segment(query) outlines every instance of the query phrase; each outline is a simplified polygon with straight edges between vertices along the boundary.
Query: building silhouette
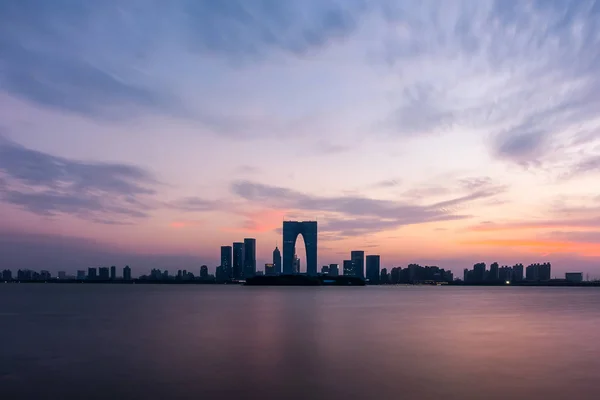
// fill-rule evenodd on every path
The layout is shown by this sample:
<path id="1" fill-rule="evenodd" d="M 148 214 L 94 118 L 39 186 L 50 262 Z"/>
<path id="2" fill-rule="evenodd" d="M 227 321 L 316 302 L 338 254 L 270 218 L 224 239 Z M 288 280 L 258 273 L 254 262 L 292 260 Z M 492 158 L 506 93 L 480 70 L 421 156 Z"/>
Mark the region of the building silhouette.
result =
<path id="1" fill-rule="evenodd" d="M 282 260 L 281 253 L 277 246 L 276 247 L 273 252 L 273 259 L 272 261 L 274 266 L 274 270 L 276 275 L 280 275 L 282 272 Z"/>
<path id="2" fill-rule="evenodd" d="M 527 281 L 549 281 L 551 278 L 551 267 L 550 263 L 544 263 L 542 264 L 536 263 L 529 265 L 526 269 L 526 273 L 525 271 Z"/>
<path id="3" fill-rule="evenodd" d="M 497 262 L 493 262 L 490 266 L 490 269 L 487 278 L 488 281 L 497 281 L 500 279 L 499 270 L 499 265 Z"/>
<path id="4" fill-rule="evenodd" d="M 329 267 L 329 275 L 332 276 L 339 276 L 339 265 L 337 264 L 330 264 Z"/>
<path id="5" fill-rule="evenodd" d="M 307 274 L 313 276 L 317 276 L 317 250 L 318 228 L 316 221 L 283 221 L 283 274 L 294 274 L 294 262 L 296 258 L 296 245 L 297 237 L 301 234 L 304 240 L 306 252 Z"/>
<path id="6" fill-rule="evenodd" d="M 568 272 L 566 273 L 565 274 L 565 280 L 569 282 L 578 283 L 584 282 L 583 281 L 583 273 L 579 272 Z"/>
<path id="7" fill-rule="evenodd" d="M 355 276 L 355 271 L 353 265 L 352 260 L 344 260 L 343 263 L 343 275 L 346 276 Z"/>
<path id="8" fill-rule="evenodd" d="M 472 280 L 475 282 L 480 283 L 484 281 L 485 281 L 486 275 L 486 264 L 482 262 L 474 265 L 473 269 L 473 273 Z"/>
<path id="9" fill-rule="evenodd" d="M 296 256 L 298 255 L 294 255 L 293 268 L 293 274 L 300 274 L 300 270 L 301 266 L 300 263 L 300 259 Z"/>
<path id="10" fill-rule="evenodd" d="M 524 273 L 524 268 L 523 264 L 517 264 L 512 267 L 512 281 L 515 282 L 519 282 L 523 281 Z"/>
<path id="11" fill-rule="evenodd" d="M 223 276 L 224 279 L 230 279 L 233 277 L 232 268 L 232 246 L 221 246 L 221 264 Z"/>
<path id="12" fill-rule="evenodd" d="M 234 279 L 242 279 L 244 275 L 244 242 L 233 242 L 233 269 L 232 273 Z"/>
<path id="13" fill-rule="evenodd" d="M 277 274 L 275 274 L 275 269 L 274 264 L 270 263 L 266 263 L 264 267 L 264 274 L 269 276 L 273 276 Z"/>
<path id="14" fill-rule="evenodd" d="M 389 284 L 389 277 L 388 273 L 387 268 L 383 268 L 382 270 L 381 268 L 380 280 L 380 284 Z"/>
<path id="15" fill-rule="evenodd" d="M 208 267 L 206 265 L 202 265 L 200 268 L 200 277 L 201 279 L 205 279 L 208 278 Z"/>
<path id="16" fill-rule="evenodd" d="M 354 275 L 363 279 L 365 278 L 365 252 L 356 250 L 351 252 L 351 260 L 353 265 L 354 271 Z"/>
<path id="17" fill-rule="evenodd" d="M 329 272 L 329 266 L 327 265 L 325 265 L 321 267 L 321 274 L 327 274 L 328 276 Z"/>
<path id="18" fill-rule="evenodd" d="M 380 278 L 380 255 L 366 255 L 366 277 L 370 284 L 379 284 Z"/>
<path id="19" fill-rule="evenodd" d="M 99 270 L 99 279 L 102 280 L 109 280 L 110 275 L 108 267 L 100 267 Z"/>
<path id="20" fill-rule="evenodd" d="M 93 267 L 89 267 L 88 270 L 87 278 L 88 280 L 92 280 L 97 279 L 97 269 Z"/>
<path id="21" fill-rule="evenodd" d="M 86 278 L 86 274 L 84 270 L 77 270 L 77 272 L 76 276 L 77 280 L 84 280 Z"/>
<path id="22" fill-rule="evenodd" d="M 246 278 L 254 276 L 256 273 L 256 239 L 252 238 L 244 238 L 244 275 Z"/>
<path id="23" fill-rule="evenodd" d="M 11 281 L 12 279 L 12 271 L 7 269 L 6 269 L 2 271 L 2 279 L 5 281 Z"/>
<path id="24" fill-rule="evenodd" d="M 131 280 L 131 269 L 129 266 L 125 266 L 123 269 L 123 279 L 128 281 Z"/>
<path id="25" fill-rule="evenodd" d="M 110 271 L 110 279 L 112 280 L 116 280 L 117 276 L 116 278 L 116 266 L 111 266 Z"/>

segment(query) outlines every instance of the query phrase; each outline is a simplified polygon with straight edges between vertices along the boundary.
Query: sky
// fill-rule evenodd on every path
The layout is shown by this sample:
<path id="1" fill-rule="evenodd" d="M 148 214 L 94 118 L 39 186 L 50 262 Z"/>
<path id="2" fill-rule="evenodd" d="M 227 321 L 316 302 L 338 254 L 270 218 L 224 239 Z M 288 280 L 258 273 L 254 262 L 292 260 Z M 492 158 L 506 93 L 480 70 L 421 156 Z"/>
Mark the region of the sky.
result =
<path id="1" fill-rule="evenodd" d="M 130 264 L 137 274 L 156 268 L 197 270 L 205 263 L 213 270 L 219 262 L 220 247 L 250 236 L 257 239 L 257 269 L 270 260 L 273 248 L 280 243 L 283 219 L 319 221 L 319 265 L 342 262 L 353 249 L 381 255 L 382 267 L 405 266 L 410 262 L 451 268 L 457 273 L 479 261 L 507 264 L 551 261 L 555 277 L 567 271 L 581 271 L 600 278 L 600 67 L 600 0 L 475 1 L 307 0 L 103 0 L 9 0 L 0 2 L 0 254 L 3 267 L 75 271 L 93 266 Z"/>

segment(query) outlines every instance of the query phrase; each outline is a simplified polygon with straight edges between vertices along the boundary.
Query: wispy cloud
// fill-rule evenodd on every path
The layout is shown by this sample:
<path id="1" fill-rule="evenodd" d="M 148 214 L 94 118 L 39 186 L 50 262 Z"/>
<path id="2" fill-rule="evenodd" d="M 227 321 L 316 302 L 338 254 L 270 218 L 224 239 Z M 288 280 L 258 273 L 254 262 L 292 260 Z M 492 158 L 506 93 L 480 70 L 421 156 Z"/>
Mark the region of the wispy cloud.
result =
<path id="1" fill-rule="evenodd" d="M 144 201 L 144 197 L 155 194 L 155 188 L 158 182 L 149 172 L 132 165 L 103 163 L 88 163 L 54 156 L 26 148 L 8 140 L 0 138 L 0 173 L 3 183 L 0 187 L 0 201 L 16 205 L 36 214 L 50 216 L 61 214 L 70 214 L 96 222 L 113 224 L 126 223 L 128 218 L 137 218 L 146 217 L 151 207 Z"/>
<path id="2" fill-rule="evenodd" d="M 0 3 L 0 82 L 3 89 L 20 97 L 45 106 L 96 117 L 128 116 L 138 107 L 171 112 L 181 107 L 180 100 L 152 75 L 149 63 L 155 53 L 170 47 L 193 53 L 216 56 L 231 61 L 231 65 L 255 61 L 277 52 L 301 55 L 345 37 L 356 29 L 357 19 L 368 4 L 363 0 L 289 1 L 245 1 L 177 0 L 161 3 L 154 2 L 142 3 L 119 0 L 96 2 L 75 2 L 67 0 L 55 0 L 51 4 L 43 0 L 25 0 Z M 233 123 L 208 112 L 199 118 L 215 128 Z"/>
<path id="3" fill-rule="evenodd" d="M 497 195 L 500 191 L 480 191 L 454 198 L 435 204 L 423 205 L 368 198 L 356 196 L 325 197 L 310 195 L 289 189 L 246 181 L 233 182 L 232 189 L 235 194 L 249 201 L 254 203 L 293 210 L 309 210 L 313 212 L 324 212 L 336 217 L 329 218 L 321 230 L 325 231 L 342 232 L 347 236 L 392 229 L 405 225 L 469 218 L 469 215 L 454 214 L 450 208 L 472 201 Z"/>
<path id="4" fill-rule="evenodd" d="M 490 154 L 499 159 L 529 167 L 554 162 L 558 152 L 564 155 L 565 147 L 584 126 L 587 132 L 596 132 L 600 123 L 597 114 L 600 103 L 600 79 L 595 72 L 600 65 L 600 39 L 598 35 L 600 7 L 596 1 L 568 1 L 524 2 L 499 0 L 470 2 L 389 2 L 386 15 L 398 28 L 385 36 L 382 55 L 392 68 L 401 68 L 406 85 L 399 96 L 401 107 L 392 113 L 398 135 L 428 134 L 448 131 L 449 126 L 474 129 L 489 135 Z M 598 134 L 585 136 L 584 141 L 599 140 Z"/>

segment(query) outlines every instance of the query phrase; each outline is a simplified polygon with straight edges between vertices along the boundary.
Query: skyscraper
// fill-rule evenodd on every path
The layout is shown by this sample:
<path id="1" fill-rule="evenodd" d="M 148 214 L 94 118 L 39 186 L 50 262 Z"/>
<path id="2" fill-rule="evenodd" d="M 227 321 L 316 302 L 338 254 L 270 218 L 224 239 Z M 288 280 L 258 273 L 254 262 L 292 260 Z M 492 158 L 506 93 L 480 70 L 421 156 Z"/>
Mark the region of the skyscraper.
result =
<path id="1" fill-rule="evenodd" d="M 231 279 L 233 275 L 232 270 L 232 246 L 221 246 L 221 263 L 222 271 L 224 279 Z"/>
<path id="2" fill-rule="evenodd" d="M 256 273 L 256 239 L 252 238 L 244 238 L 244 263 L 245 265 L 244 270 L 244 274 L 245 278 L 254 276 Z"/>
<path id="3" fill-rule="evenodd" d="M 86 278 L 86 275 L 84 270 L 77 270 L 77 274 L 76 275 L 78 280 L 82 280 Z"/>
<path id="4" fill-rule="evenodd" d="M 365 273 L 364 268 L 365 264 L 365 256 L 364 251 L 352 251 L 351 254 L 351 259 L 354 269 L 354 275 L 363 279 L 365 278 Z"/>
<path id="5" fill-rule="evenodd" d="M 296 251 L 296 242 L 298 235 L 302 235 L 305 243 L 307 267 L 306 265 L 307 274 L 313 276 L 317 276 L 317 250 L 318 226 L 316 221 L 283 221 L 283 274 L 289 274 L 293 273 Z"/>
<path id="6" fill-rule="evenodd" d="M 116 280 L 116 266 L 111 266 L 110 271 L 110 279 L 112 280 Z"/>
<path id="7" fill-rule="evenodd" d="M 129 266 L 125 266 L 123 269 L 123 279 L 126 280 L 131 280 L 131 268 Z"/>
<path id="8" fill-rule="evenodd" d="M 355 276 L 355 273 L 353 265 L 352 260 L 344 260 L 343 263 L 343 275 L 346 276 Z"/>
<path id="9" fill-rule="evenodd" d="M 273 259 L 274 271 L 275 275 L 280 275 L 282 272 L 282 262 L 281 253 L 277 246 L 276 247 L 273 252 Z"/>
<path id="10" fill-rule="evenodd" d="M 233 242 L 233 279 L 242 279 L 244 274 L 244 242 Z"/>
<path id="11" fill-rule="evenodd" d="M 366 277 L 370 284 L 379 284 L 380 278 L 380 255 L 366 255 Z"/>
<path id="12" fill-rule="evenodd" d="M 89 267 L 88 269 L 88 273 L 87 278 L 88 280 L 92 280 L 97 279 L 97 269 L 93 267 Z"/>

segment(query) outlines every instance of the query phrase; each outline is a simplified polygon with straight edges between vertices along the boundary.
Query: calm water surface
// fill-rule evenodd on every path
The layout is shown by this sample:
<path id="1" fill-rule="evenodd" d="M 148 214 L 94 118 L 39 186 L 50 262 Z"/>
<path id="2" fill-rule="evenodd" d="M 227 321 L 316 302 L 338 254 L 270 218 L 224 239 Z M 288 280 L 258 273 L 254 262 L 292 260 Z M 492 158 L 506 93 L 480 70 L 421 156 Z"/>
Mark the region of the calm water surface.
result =
<path id="1" fill-rule="evenodd" d="M 600 289 L 588 288 L 361 287 L 347 288 L 303 288 L 199 286 L 2 284 L 0 288 L 0 399 L 154 399 L 179 398 L 328 399 L 600 399 Z"/>

